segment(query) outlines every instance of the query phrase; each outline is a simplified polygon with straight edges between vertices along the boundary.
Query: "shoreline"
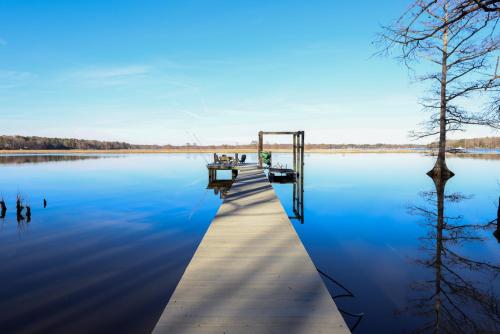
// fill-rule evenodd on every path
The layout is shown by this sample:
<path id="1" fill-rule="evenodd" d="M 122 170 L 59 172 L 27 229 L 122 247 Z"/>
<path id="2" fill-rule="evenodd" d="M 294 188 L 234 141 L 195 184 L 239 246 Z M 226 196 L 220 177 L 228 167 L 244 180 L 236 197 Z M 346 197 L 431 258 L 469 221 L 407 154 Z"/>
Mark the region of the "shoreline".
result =
<path id="1" fill-rule="evenodd" d="M 0 150 L 0 155 L 13 155 L 58 154 L 166 154 L 179 153 L 183 154 L 192 153 L 219 153 L 232 154 L 237 153 L 242 154 L 257 153 L 255 149 L 192 149 L 188 150 L 184 149 L 126 149 L 104 150 L 80 150 L 76 149 L 74 150 Z M 313 149 L 309 150 L 305 150 L 305 153 L 347 154 L 368 153 L 424 153 L 428 154 L 433 151 L 427 150 L 394 149 Z M 286 149 L 270 149 L 274 153 L 292 153 L 292 150 Z"/>
<path id="2" fill-rule="evenodd" d="M 54 156 L 69 157 L 88 156 L 86 157 L 98 156 L 109 157 L 116 156 L 156 154 L 207 154 L 212 155 L 215 150 L 207 149 L 186 150 L 176 149 L 118 149 L 116 150 L 0 150 L 0 158 L 17 157 L 33 157 Z M 347 155 L 370 154 L 383 154 L 387 155 L 394 154 L 417 154 L 432 157 L 437 155 L 430 150 L 392 149 L 394 150 L 372 149 L 313 149 L 311 150 L 306 150 L 305 154 Z M 500 160 L 500 152 L 481 152 L 451 153 L 446 154 L 447 158 L 493 160 Z M 240 154 L 256 154 L 255 149 L 241 149 L 237 150 L 227 149 L 222 149 L 215 152 L 218 154 L 227 154 L 232 155 L 236 153 Z M 292 150 L 282 149 L 273 149 L 272 153 L 287 153 L 291 154 Z"/>

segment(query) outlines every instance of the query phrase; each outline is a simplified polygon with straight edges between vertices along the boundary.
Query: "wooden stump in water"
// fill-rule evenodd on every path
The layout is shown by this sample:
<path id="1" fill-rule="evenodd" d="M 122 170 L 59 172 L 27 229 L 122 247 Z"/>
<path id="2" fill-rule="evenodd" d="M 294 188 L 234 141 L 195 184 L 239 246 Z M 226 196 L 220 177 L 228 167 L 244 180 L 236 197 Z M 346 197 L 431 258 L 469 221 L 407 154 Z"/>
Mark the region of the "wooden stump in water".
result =
<path id="1" fill-rule="evenodd" d="M 28 220 L 28 222 L 31 218 L 31 210 L 30 206 L 27 206 L 26 209 L 26 217 Z"/>
<path id="2" fill-rule="evenodd" d="M 3 199 L 0 202 L 0 219 L 1 219 L 5 218 L 6 214 L 7 208 Z"/>
<path id="3" fill-rule="evenodd" d="M 500 243 L 500 198 L 499 196 L 499 200 L 497 212 L 497 220 L 496 218 L 497 226 L 496 231 L 493 233 L 499 243 Z"/>
<path id="4" fill-rule="evenodd" d="M 500 198 L 499 196 L 499 201 L 497 211 L 497 230 L 500 230 Z"/>

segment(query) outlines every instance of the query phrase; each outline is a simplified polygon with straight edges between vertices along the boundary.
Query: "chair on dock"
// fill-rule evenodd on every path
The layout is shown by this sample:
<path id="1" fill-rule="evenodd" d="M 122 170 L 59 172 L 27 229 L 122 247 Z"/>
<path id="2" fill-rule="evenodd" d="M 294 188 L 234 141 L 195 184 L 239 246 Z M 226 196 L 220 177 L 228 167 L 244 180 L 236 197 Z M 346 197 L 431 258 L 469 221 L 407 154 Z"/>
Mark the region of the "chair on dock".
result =
<path id="1" fill-rule="evenodd" d="M 240 161 L 238 161 L 242 164 L 244 164 L 246 160 L 246 154 L 243 154 L 241 157 Z"/>
<path id="2" fill-rule="evenodd" d="M 230 159 L 229 161 L 229 157 L 224 154 L 219 157 L 219 161 L 224 164 L 229 163 Z"/>

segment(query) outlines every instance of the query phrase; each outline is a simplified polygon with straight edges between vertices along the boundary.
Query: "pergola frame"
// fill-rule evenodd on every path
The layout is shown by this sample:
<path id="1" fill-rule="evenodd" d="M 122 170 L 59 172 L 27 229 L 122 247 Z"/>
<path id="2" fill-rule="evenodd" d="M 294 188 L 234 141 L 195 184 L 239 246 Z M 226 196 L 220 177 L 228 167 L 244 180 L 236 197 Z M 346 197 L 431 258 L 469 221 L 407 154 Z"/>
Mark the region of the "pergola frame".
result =
<path id="1" fill-rule="evenodd" d="M 296 217 L 289 217 L 292 218 L 299 219 L 302 224 L 304 222 L 303 211 L 304 204 L 303 200 L 304 196 L 303 182 L 304 176 L 304 151 L 305 147 L 304 136 L 304 131 L 288 132 L 271 132 L 259 131 L 258 156 L 258 164 L 259 168 L 262 168 L 262 158 L 264 135 L 293 135 L 293 170 L 295 174 L 295 180 L 293 184 L 293 211 Z"/>
<path id="2" fill-rule="evenodd" d="M 283 132 L 261 131 L 259 132 L 258 155 L 258 162 L 259 168 L 262 168 L 262 159 L 261 154 L 263 151 L 263 147 L 264 135 L 293 135 L 293 169 L 296 173 L 300 173 L 300 178 L 302 173 L 304 161 L 304 131 L 299 131 L 293 132 L 287 131 Z"/>

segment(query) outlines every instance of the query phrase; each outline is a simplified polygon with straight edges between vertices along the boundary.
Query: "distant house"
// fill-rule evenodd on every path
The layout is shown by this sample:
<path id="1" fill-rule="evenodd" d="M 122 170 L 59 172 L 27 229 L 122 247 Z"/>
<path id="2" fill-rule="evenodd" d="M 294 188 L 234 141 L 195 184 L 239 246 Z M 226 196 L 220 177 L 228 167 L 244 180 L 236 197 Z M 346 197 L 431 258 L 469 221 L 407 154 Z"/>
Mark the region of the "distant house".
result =
<path id="1" fill-rule="evenodd" d="M 459 147 L 455 148 L 450 148 L 446 150 L 449 153 L 465 153 L 468 151 L 464 148 L 462 147 Z"/>

